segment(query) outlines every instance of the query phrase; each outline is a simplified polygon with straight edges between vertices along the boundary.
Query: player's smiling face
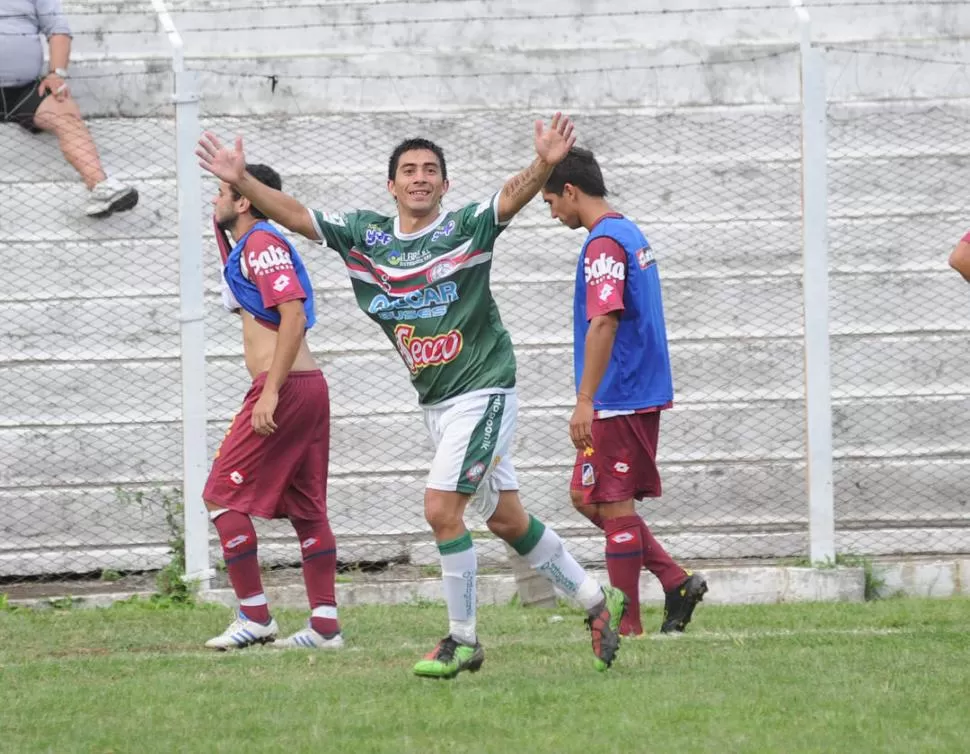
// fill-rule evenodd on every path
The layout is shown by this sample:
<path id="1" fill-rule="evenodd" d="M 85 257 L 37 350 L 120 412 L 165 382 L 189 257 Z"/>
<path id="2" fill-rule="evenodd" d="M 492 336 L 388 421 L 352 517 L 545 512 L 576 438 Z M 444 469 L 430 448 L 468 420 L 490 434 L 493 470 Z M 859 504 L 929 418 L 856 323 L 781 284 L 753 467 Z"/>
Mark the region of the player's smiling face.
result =
<path id="1" fill-rule="evenodd" d="M 399 158 L 395 178 L 388 181 L 388 190 L 396 199 L 399 209 L 417 217 L 438 212 L 442 198 L 448 188 L 448 181 L 443 178 L 441 167 L 437 157 L 432 151 L 423 149 L 405 151 Z"/>
<path id="2" fill-rule="evenodd" d="M 551 217 L 572 229 L 577 229 L 583 225 L 580 221 L 576 191 L 572 185 L 566 184 L 561 195 L 542 189 L 543 200 L 550 208 Z"/>

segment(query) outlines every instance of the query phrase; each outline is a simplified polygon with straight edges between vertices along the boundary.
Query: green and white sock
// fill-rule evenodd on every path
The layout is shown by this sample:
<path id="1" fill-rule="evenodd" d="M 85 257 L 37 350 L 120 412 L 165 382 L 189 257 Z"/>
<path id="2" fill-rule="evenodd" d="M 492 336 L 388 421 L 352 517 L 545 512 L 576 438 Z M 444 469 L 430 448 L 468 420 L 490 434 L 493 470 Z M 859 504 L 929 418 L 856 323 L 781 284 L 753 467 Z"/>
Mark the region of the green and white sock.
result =
<path id="1" fill-rule="evenodd" d="M 461 642 L 472 645 L 477 642 L 476 627 L 476 609 L 477 597 L 476 592 L 477 558 L 470 532 L 466 531 L 463 535 L 453 540 L 438 543 L 441 562 L 443 589 L 449 617 L 451 636 Z"/>
<path id="2" fill-rule="evenodd" d="M 602 588 L 573 557 L 565 548 L 563 541 L 555 532 L 530 515 L 528 531 L 519 539 L 511 543 L 512 547 L 529 562 L 533 568 L 552 582 L 559 590 L 579 603 L 585 610 L 590 611 L 597 607 L 603 600 Z"/>

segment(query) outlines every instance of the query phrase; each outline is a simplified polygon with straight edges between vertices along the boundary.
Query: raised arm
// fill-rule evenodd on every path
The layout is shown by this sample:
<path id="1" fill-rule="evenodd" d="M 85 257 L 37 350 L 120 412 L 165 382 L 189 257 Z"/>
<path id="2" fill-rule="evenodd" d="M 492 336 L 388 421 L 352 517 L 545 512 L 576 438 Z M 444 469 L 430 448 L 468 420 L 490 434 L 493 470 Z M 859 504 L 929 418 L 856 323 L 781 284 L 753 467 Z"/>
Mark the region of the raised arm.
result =
<path id="1" fill-rule="evenodd" d="M 248 174 L 241 137 L 236 136 L 234 149 L 223 145 L 215 135 L 207 131 L 201 137 L 196 152 L 201 167 L 229 184 L 274 222 L 311 240 L 320 240 L 306 207 L 290 195 L 267 186 Z"/>
<path id="2" fill-rule="evenodd" d="M 535 143 L 536 157 L 530 166 L 507 181 L 500 193 L 498 205 L 498 219 L 501 224 L 507 223 L 539 192 L 550 176 L 554 168 L 566 155 L 575 142 L 572 123 L 568 117 L 556 112 L 548 130 L 541 119 L 535 122 Z"/>

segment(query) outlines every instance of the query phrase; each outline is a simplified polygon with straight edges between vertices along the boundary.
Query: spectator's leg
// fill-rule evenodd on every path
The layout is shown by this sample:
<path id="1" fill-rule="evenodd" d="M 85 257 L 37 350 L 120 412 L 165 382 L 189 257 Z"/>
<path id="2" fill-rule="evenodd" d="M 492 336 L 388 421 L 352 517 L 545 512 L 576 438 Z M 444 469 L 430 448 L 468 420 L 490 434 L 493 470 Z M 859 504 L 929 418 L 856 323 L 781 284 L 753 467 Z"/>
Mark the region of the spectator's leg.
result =
<path id="1" fill-rule="evenodd" d="M 53 133 L 58 139 L 60 147 L 66 159 L 77 171 L 89 190 L 106 179 L 96 147 L 90 134 L 82 119 L 78 106 L 70 95 L 60 102 L 52 96 L 47 96 L 42 101 L 34 115 L 34 123 L 39 129 Z"/>

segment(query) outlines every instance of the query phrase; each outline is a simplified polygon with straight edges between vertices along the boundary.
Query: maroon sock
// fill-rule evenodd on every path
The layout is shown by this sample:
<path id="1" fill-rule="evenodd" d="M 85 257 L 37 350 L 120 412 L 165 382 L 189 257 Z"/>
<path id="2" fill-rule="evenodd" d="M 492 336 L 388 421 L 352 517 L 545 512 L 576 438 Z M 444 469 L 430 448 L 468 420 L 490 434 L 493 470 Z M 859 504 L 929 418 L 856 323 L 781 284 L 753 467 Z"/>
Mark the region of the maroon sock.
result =
<path id="1" fill-rule="evenodd" d="M 317 633 L 329 638 L 339 633 L 335 592 L 335 581 L 337 560 L 335 539 L 327 519 L 313 521 L 296 519 L 290 519 L 301 543 L 304 579 L 311 611 L 311 626 Z"/>
<path id="2" fill-rule="evenodd" d="M 222 546 L 224 558 L 230 581 L 240 605 L 240 612 L 250 620 L 262 623 L 269 623 L 270 615 L 263 591 L 260 568 L 257 556 L 257 537 L 250 516 L 231 510 L 216 516 L 214 521 Z M 257 601 L 262 599 L 262 604 L 244 605 L 243 601 Z"/>
<path id="3" fill-rule="evenodd" d="M 653 536 L 645 521 L 641 518 L 639 519 L 643 548 L 643 566 L 658 578 L 665 592 L 674 589 L 683 583 L 688 577 L 686 571 L 673 560 L 663 547 Z"/>
<path id="4" fill-rule="evenodd" d="M 640 616 L 639 583 L 643 559 L 640 520 L 638 516 L 624 516 L 604 521 L 606 536 L 606 563 L 611 584 L 625 593 L 628 599 L 628 605 L 620 625 L 620 632 L 626 635 L 643 633 Z"/>

